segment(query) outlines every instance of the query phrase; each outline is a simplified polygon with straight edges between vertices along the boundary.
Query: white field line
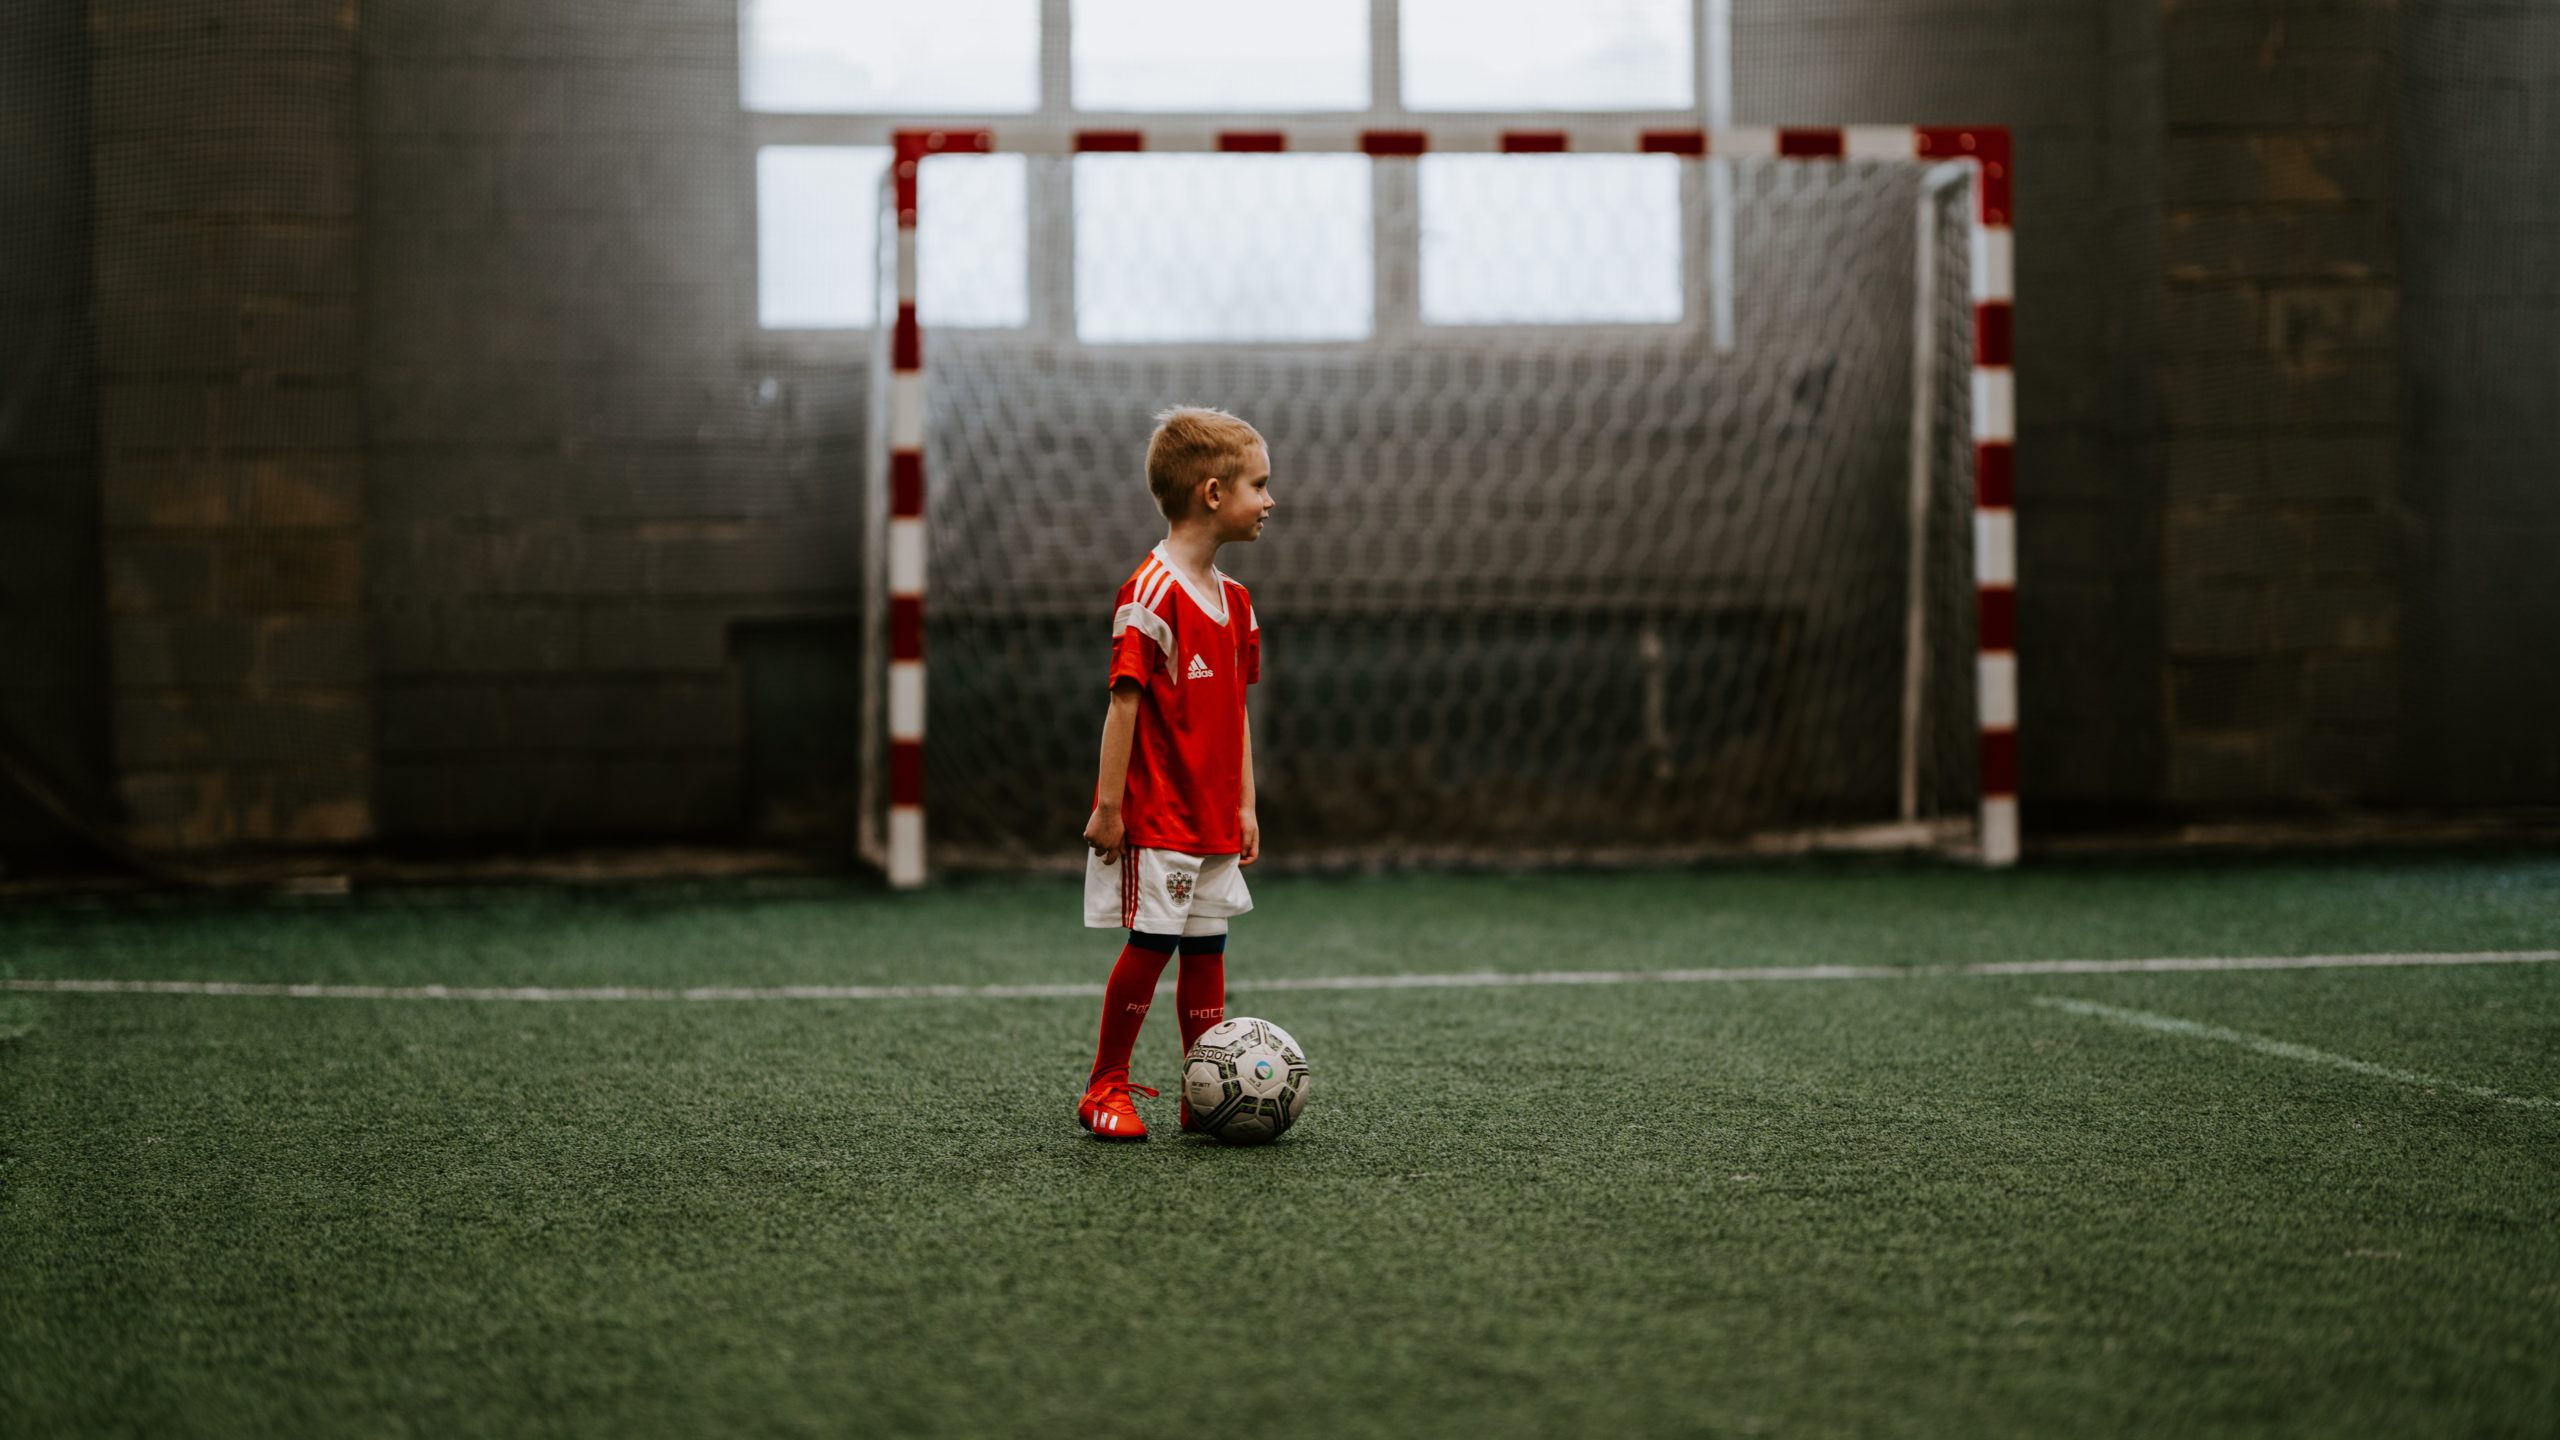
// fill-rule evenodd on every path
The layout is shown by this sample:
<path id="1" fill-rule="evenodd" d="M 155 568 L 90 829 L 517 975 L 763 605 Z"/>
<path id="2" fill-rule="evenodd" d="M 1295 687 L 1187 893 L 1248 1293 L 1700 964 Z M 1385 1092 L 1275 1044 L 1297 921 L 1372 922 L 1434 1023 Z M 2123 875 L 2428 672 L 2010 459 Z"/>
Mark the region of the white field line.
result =
<path id="1" fill-rule="evenodd" d="M 1835 965 L 1706 969 L 1501 972 L 1492 971 L 1230 980 L 1238 993 L 1725 983 L 2372 968 L 2551 963 L 2560 960 L 2560 950 L 2242 957 L 2181 957 L 2109 960 L 2050 960 L 1900 967 Z M 128 994 L 300 999 L 542 1002 L 856 1001 L 1099 997 L 1105 988 L 1097 982 L 954 985 L 801 985 L 770 987 L 501 987 L 296 984 L 207 981 L 0 978 L 0 991 L 63 994 Z"/>
<path id="2" fill-rule="evenodd" d="M 2560 1100 L 2518 1095 L 2364 1061 L 2283 1040 L 2167 1016 L 2075 999 L 2038 997 L 2033 1004 L 2181 1037 L 2238 1046 L 2255 1052 L 2346 1071 L 2430 1090 L 2445 1090 L 2508 1105 L 2541 1110 L 2560 1109 Z"/>

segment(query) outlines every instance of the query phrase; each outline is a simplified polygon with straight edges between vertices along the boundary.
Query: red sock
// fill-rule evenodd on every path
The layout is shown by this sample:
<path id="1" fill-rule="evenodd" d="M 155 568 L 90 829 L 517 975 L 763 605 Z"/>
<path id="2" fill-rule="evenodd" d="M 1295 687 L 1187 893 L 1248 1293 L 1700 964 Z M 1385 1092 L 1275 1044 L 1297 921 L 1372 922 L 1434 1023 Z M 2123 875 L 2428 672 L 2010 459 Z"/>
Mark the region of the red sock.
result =
<path id="1" fill-rule="evenodd" d="M 1186 1056 L 1200 1035 L 1224 1019 L 1224 969 L 1222 952 L 1183 954 L 1177 976 L 1177 996 L 1182 1053 Z"/>
<path id="2" fill-rule="evenodd" d="M 1134 942 L 1124 947 L 1107 982 L 1095 1061 L 1089 1082 L 1116 1070 L 1125 1077 L 1134 1046 L 1167 961 L 1171 958 L 1171 946 L 1161 950 L 1146 948 Z"/>

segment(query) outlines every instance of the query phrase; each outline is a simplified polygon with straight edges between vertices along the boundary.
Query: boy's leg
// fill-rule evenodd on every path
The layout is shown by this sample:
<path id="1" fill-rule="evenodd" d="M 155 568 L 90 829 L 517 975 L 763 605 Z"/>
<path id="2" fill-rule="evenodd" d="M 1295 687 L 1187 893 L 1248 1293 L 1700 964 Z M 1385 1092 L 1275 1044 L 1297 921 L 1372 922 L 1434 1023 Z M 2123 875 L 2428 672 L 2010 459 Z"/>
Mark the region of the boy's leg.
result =
<path id="1" fill-rule="evenodd" d="M 1185 1057 L 1201 1035 L 1224 1018 L 1224 953 L 1228 936 L 1222 933 L 1183 936 L 1180 941 L 1181 960 L 1177 975 L 1180 1041 Z M 1181 1129 L 1188 1131 L 1194 1129 L 1186 1094 L 1179 1105 Z"/>
<path id="2" fill-rule="evenodd" d="M 1131 931 L 1106 985 L 1097 1050 L 1089 1081 L 1098 1081 L 1115 1072 L 1125 1079 L 1135 1041 L 1144 1022 L 1163 971 L 1178 944 L 1175 936 Z"/>
<path id="3" fill-rule="evenodd" d="M 1185 935 L 1179 942 L 1181 961 L 1177 977 L 1177 998 L 1180 1008 L 1179 1026 L 1182 1051 L 1186 1054 L 1201 1034 L 1224 1019 L 1224 974 L 1223 959 L 1228 937 L 1224 933 L 1211 935 Z"/>
<path id="4" fill-rule="evenodd" d="M 1132 931 L 1107 983 L 1096 1056 L 1087 1085 L 1075 1108 L 1079 1123 L 1101 1140 L 1144 1141 L 1148 1132 L 1131 1099 L 1132 1088 L 1154 1096 L 1156 1091 L 1131 1085 L 1128 1073 L 1130 1056 L 1164 968 L 1176 945 L 1175 936 Z"/>

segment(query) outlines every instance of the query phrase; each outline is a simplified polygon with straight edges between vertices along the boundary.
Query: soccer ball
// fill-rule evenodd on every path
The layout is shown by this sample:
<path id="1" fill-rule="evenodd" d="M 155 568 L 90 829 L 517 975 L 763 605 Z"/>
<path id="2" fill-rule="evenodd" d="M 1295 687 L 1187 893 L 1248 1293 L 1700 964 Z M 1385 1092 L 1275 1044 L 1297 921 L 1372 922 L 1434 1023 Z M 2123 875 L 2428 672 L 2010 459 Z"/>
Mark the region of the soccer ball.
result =
<path id="1" fill-rule="evenodd" d="M 1302 1113 L 1309 1091 L 1309 1065 L 1300 1046 L 1286 1031 L 1264 1019 L 1237 1016 L 1223 1021 L 1203 1033 L 1187 1054 L 1181 1083 L 1195 1125 L 1225 1143 L 1243 1145 L 1268 1143 L 1290 1127 Z"/>

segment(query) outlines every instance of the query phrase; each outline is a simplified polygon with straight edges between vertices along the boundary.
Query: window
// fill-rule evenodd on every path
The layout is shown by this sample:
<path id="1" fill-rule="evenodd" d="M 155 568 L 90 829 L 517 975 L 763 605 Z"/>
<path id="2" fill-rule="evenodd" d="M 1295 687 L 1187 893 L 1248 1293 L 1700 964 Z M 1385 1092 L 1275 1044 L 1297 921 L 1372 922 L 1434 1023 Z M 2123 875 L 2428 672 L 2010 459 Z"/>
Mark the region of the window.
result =
<path id="1" fill-rule="evenodd" d="M 1075 106 L 1088 111 L 1215 111 L 1233 113 L 1363 110 L 1369 105 L 1369 0 L 1296 0 L 1274 5 L 1255 0 L 1075 0 L 1072 16 L 1072 89 Z"/>
<path id="2" fill-rule="evenodd" d="M 1430 156 L 1374 166 L 1358 155 L 1091 154 L 1054 162 L 1013 155 L 939 157 L 924 167 L 919 308 L 929 325 L 1062 328 L 1090 343 L 1329 342 L 1471 326 L 1712 324 L 1720 340 L 1730 332 L 1729 217 L 1722 170 L 1654 156 Z M 1598 0 L 1576 7 L 1535 0 L 877 0 L 740 0 L 740 88 L 758 146 L 759 314 L 766 328 L 860 331 L 880 319 L 879 183 L 893 126 L 923 123 L 1005 123 L 1013 115 L 1062 131 L 1096 115 L 1342 115 L 1341 124 L 1431 127 L 1434 113 L 1697 113 L 1701 33 L 1716 34 L 1717 0 Z M 1381 108 L 1371 86 L 1379 26 L 1395 33 L 1397 73 Z M 1032 234 L 1058 246 L 1060 263 L 1030 269 Z M 1044 36 L 1044 15 L 1068 30 Z"/>
<path id="3" fill-rule="evenodd" d="M 1675 323 L 1684 316 L 1679 162 L 1654 156 L 1504 157 L 1429 156 L 1419 165 L 1421 315 L 1426 325 Z M 1399 0 L 1402 95 L 1409 110 L 1466 112 L 1682 110 L 1694 105 L 1693 0 L 1612 0 L 1580 7 L 1516 0 Z"/>
<path id="4" fill-rule="evenodd" d="M 1684 314 L 1679 160 L 1667 156 L 1446 156 L 1425 157 L 1419 172 L 1421 316 L 1429 324 L 1676 323 Z"/>
<path id="5" fill-rule="evenodd" d="M 1091 342 L 1334 341 L 1365 339 L 1374 329 L 1370 162 L 1359 156 L 1094 155 L 1079 156 L 1075 164 L 1075 289 L 1078 338 Z"/>
<path id="6" fill-rule="evenodd" d="M 1683 110 L 1696 103 L 1691 0 L 1613 0 L 1585 5 L 1559 5 L 1550 0 L 1400 0 L 1400 50 L 1404 104 L 1410 109 L 1491 112 L 1522 110 Z"/>
<path id="7" fill-rule="evenodd" d="M 759 321 L 768 329 L 859 328 L 876 323 L 882 282 L 880 181 L 890 154 L 885 147 L 768 146 L 758 152 Z M 974 327 L 1020 327 L 1028 318 L 1025 169 L 1019 155 L 938 159 L 921 173 L 918 318 L 929 324 Z"/>
<path id="8" fill-rule="evenodd" d="M 826 113 L 985 114 L 1030 112 L 1040 105 L 1038 0 L 741 0 L 741 90 L 747 110 Z"/>

